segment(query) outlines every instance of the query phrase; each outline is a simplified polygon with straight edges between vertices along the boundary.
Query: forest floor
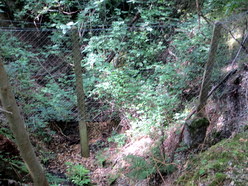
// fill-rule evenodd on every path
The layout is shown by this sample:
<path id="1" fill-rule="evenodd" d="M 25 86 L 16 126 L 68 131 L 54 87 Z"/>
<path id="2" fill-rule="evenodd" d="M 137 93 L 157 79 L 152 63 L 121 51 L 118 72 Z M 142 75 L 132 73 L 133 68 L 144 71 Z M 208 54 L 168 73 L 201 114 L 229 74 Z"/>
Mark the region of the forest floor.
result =
<path id="1" fill-rule="evenodd" d="M 30 137 L 36 152 L 40 160 L 45 167 L 47 173 L 49 173 L 49 182 L 53 185 L 63 185 L 67 186 L 74 185 L 68 178 L 68 162 L 74 165 L 79 165 L 90 171 L 89 173 L 91 185 L 104 186 L 154 186 L 193 185 L 245 185 L 248 181 L 248 127 L 244 133 L 235 135 L 218 143 L 202 152 L 184 151 L 183 154 L 177 154 L 175 162 L 178 169 L 171 174 L 161 174 L 160 169 L 156 169 L 154 174 L 147 174 L 150 176 L 139 179 L 137 175 L 153 168 L 142 164 L 151 160 L 159 161 L 152 153 L 154 147 L 158 147 L 159 139 L 153 136 L 142 135 L 125 140 L 121 145 L 110 140 L 112 137 L 113 123 L 104 122 L 90 123 L 89 138 L 90 158 L 82 158 L 80 154 L 79 136 L 78 134 L 77 123 L 71 123 L 65 124 L 57 123 L 53 123 L 52 126 L 42 133 L 47 135 L 42 138 L 38 135 L 31 134 Z M 18 151 L 14 143 L 9 140 L 5 137 L 0 135 L 0 158 L 2 158 L 1 151 L 5 151 L 13 155 L 17 155 Z M 12 165 L 17 165 L 16 161 L 12 161 L 9 168 L 4 172 L 9 173 L 4 176 L 4 180 L 16 180 L 11 176 L 18 170 Z M 19 176 L 20 181 L 30 183 L 31 181 L 27 172 L 23 180 L 23 175 L 19 174 L 16 178 Z M 139 157 L 138 161 L 132 163 L 126 159 L 130 155 L 134 157 Z M 171 130 L 167 135 L 169 139 L 174 139 L 175 131 Z M 8 161 L 5 157 L 0 163 L 0 168 L 6 168 L 6 164 L 1 164 Z M 166 141 L 164 141 L 162 146 L 168 148 Z M 130 176 L 131 171 L 134 176 L 136 170 L 136 178 Z M 121 135 L 129 131 L 119 131 Z M 163 167 L 169 165 L 162 162 Z M 46 142 L 46 137 L 51 137 Z M 3 183 L 0 177 L 0 185 Z M 141 159 L 146 161 L 140 161 Z"/>
<path id="2" fill-rule="evenodd" d="M 118 146 L 118 144 L 113 142 L 108 142 L 108 137 L 110 137 L 111 133 L 106 134 L 101 130 L 88 130 L 92 132 L 89 135 L 90 139 L 89 143 L 90 151 L 90 158 L 85 158 L 81 157 L 80 152 L 80 147 L 77 126 L 70 128 L 70 130 L 57 130 L 57 133 L 53 137 L 51 143 L 42 147 L 44 152 L 51 152 L 44 157 L 48 158 L 46 164 L 46 168 L 51 174 L 65 178 L 69 166 L 65 162 L 69 162 L 75 165 L 83 165 L 86 169 L 90 170 L 90 178 L 93 185 L 103 186 L 110 185 L 118 185 L 122 186 L 127 184 L 128 185 L 139 184 L 139 181 L 132 180 L 125 176 L 124 177 L 125 173 L 128 173 L 130 165 L 128 163 L 125 159 L 126 156 L 131 155 L 142 157 L 145 159 L 148 155 L 155 142 L 156 141 L 147 135 L 141 136 L 132 141 L 126 141 L 125 144 Z M 95 126 L 93 124 L 90 126 L 98 127 L 99 129 L 99 125 L 105 126 L 105 131 L 112 131 L 107 129 L 108 127 L 112 128 L 111 124 L 104 122 L 100 122 Z M 147 185 L 141 181 L 140 184 L 143 185 Z M 65 186 L 69 184 L 68 182 L 65 182 Z M 58 125 L 56 128 L 60 128 Z"/>
<path id="3" fill-rule="evenodd" d="M 118 146 L 118 144 L 108 141 L 109 134 L 103 137 L 98 129 L 99 134 L 94 134 L 94 138 L 90 140 L 90 158 L 82 158 L 80 154 L 80 145 L 77 143 L 73 144 L 67 139 L 74 139 L 76 134 L 74 129 L 74 132 L 70 131 L 66 141 L 63 135 L 55 135 L 51 146 L 49 146 L 50 152 L 53 152 L 54 157 L 49 160 L 47 164 L 47 170 L 55 175 L 65 178 L 68 168 L 66 162 L 83 165 L 86 169 L 90 170 L 90 177 L 92 185 L 103 186 L 113 185 L 114 186 L 156 186 L 161 185 L 172 186 L 178 183 L 178 185 L 197 185 L 201 184 L 210 185 L 244 185 L 248 181 L 247 177 L 248 173 L 248 131 L 236 135 L 229 139 L 226 139 L 209 148 L 201 153 L 191 151 L 188 155 L 192 156 L 194 158 L 191 158 L 178 154 L 176 162 L 177 161 L 181 162 L 177 165 L 177 170 L 172 174 L 161 174 L 157 168 L 155 176 L 144 179 L 133 179 L 132 177 L 128 176 L 134 167 L 133 168 L 129 161 L 124 157 L 131 155 L 147 160 L 152 156 L 151 152 L 153 147 L 157 146 L 158 139 L 146 135 L 135 138 L 132 141 L 128 140 L 122 146 Z M 63 185 L 71 185 L 67 180 Z M 135 167 L 139 170 L 143 165 L 139 164 L 140 167 Z M 98 125 L 104 125 L 104 123 L 98 123 Z"/>

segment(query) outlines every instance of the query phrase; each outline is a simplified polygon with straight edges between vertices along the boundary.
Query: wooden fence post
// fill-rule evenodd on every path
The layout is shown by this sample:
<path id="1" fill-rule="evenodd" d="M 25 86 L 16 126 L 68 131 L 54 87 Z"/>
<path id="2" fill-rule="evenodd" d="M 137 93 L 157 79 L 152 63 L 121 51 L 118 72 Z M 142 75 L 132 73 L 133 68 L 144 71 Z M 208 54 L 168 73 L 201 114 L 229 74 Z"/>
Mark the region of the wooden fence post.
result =
<path id="1" fill-rule="evenodd" d="M 212 72 L 215 61 L 215 59 L 219 42 L 220 37 L 220 33 L 221 29 L 222 26 L 220 22 L 216 22 L 214 26 L 213 36 L 212 37 L 210 49 L 208 58 L 207 63 L 206 63 L 203 77 L 200 94 L 199 98 L 199 102 L 196 111 L 198 114 L 201 113 L 201 112 L 205 105 L 208 98 L 208 93 L 210 90 L 210 84 Z"/>
<path id="2" fill-rule="evenodd" d="M 77 30 L 77 28 L 73 28 L 72 31 L 72 52 L 74 63 L 74 69 L 76 81 L 76 86 L 77 102 L 78 106 L 79 122 L 79 131 L 80 137 L 81 153 L 82 157 L 89 157 L 90 155 L 89 151 L 88 138 L 87 131 L 86 118 L 85 101 L 85 97 L 83 83 L 82 74 L 83 76 L 81 64 L 82 59 L 79 42 L 80 40 Z"/>

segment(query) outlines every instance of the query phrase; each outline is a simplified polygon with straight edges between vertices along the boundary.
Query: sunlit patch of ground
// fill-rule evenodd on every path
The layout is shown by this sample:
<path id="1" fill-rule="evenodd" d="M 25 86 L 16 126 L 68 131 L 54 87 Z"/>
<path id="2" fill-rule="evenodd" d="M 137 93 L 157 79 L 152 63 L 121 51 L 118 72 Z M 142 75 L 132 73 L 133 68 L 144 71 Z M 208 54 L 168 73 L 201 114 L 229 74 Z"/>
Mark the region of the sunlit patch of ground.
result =
<path id="1" fill-rule="evenodd" d="M 140 137 L 139 139 L 132 142 L 124 146 L 119 153 L 126 156 L 132 154 L 132 155 L 141 156 L 145 156 L 145 155 L 150 149 L 153 144 L 154 141 L 148 136 L 143 136 L 145 137 Z"/>

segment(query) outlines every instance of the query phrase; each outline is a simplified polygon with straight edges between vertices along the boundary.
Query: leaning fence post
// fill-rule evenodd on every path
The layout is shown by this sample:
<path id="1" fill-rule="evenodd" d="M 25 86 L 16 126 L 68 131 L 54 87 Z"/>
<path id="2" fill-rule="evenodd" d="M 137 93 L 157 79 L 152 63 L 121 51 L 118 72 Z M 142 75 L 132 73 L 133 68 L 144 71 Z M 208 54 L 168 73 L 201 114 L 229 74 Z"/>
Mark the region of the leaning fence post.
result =
<path id="1" fill-rule="evenodd" d="M 89 157 L 89 153 L 88 138 L 87 131 L 86 118 L 85 101 L 84 86 L 83 88 L 82 69 L 81 64 L 82 58 L 80 50 L 79 40 L 80 40 L 77 30 L 77 28 L 73 28 L 71 38 L 72 36 L 72 52 L 74 64 L 74 69 L 76 81 L 76 87 L 77 103 L 78 107 L 79 123 L 79 133 L 80 137 L 81 153 L 82 157 Z"/>
<path id="2" fill-rule="evenodd" d="M 200 94 L 199 98 L 199 102 L 196 110 L 198 114 L 199 113 L 200 113 L 204 107 L 208 98 L 208 93 L 210 90 L 210 82 L 213 68 L 215 61 L 216 54 L 217 52 L 217 48 L 219 43 L 221 27 L 221 22 L 216 22 L 214 26 L 213 36 L 212 37 L 210 49 L 208 58 L 207 63 L 206 63 L 203 77 Z"/>

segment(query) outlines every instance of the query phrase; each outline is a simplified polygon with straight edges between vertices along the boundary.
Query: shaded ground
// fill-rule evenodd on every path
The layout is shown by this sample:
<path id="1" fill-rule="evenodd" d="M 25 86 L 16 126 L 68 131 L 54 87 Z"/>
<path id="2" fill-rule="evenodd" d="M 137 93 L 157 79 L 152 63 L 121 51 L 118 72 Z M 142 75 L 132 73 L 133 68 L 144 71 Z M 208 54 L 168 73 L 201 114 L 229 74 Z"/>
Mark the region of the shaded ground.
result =
<path id="1" fill-rule="evenodd" d="M 74 131 L 69 132 L 65 130 L 57 130 L 57 134 L 53 136 L 53 140 L 49 146 L 49 151 L 54 152 L 50 155 L 51 159 L 47 163 L 47 168 L 49 172 L 55 175 L 65 175 L 68 167 L 65 163 L 67 162 L 71 162 L 74 164 L 81 164 L 90 171 L 90 177 L 93 184 L 105 186 L 110 184 L 121 185 L 133 182 L 121 174 L 125 173 L 125 169 L 129 166 L 123 158 L 130 154 L 138 156 L 146 156 L 148 153 L 154 142 L 150 137 L 146 136 L 141 137 L 131 142 L 126 143 L 123 147 L 118 147 L 118 144 L 112 142 L 108 142 L 107 137 L 109 137 L 114 124 L 110 122 L 102 122 L 100 123 L 90 123 L 89 133 L 90 139 L 89 143 L 90 149 L 90 158 L 82 158 L 80 155 L 80 148 L 78 136 L 75 132 L 78 132 L 75 125 Z M 97 128 L 96 130 L 93 130 L 92 127 Z M 122 173 L 119 171 L 122 170 Z"/>

